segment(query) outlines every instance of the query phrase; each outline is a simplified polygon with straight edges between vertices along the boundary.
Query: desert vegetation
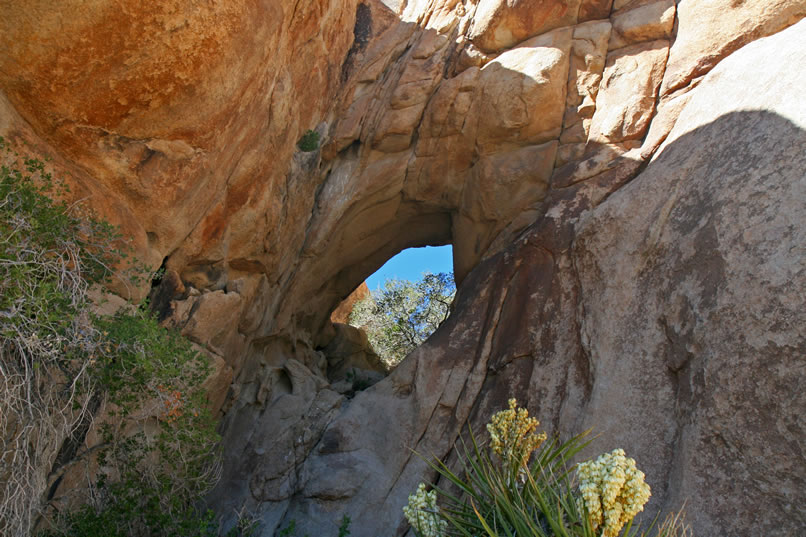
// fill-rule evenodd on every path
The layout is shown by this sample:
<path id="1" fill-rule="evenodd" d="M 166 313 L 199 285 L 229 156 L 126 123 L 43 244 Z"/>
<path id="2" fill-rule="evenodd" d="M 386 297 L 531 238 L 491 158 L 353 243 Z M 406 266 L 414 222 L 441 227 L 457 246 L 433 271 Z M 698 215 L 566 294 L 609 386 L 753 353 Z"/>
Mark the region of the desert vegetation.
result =
<path id="1" fill-rule="evenodd" d="M 145 307 L 127 306 L 113 316 L 101 317 L 89 297 L 90 288 L 101 286 L 115 275 L 127 278 L 144 274 L 135 261 L 127 258 L 126 245 L 114 228 L 83 210 L 83 205 L 64 203 L 69 191 L 49 174 L 44 162 L 11 152 L 0 138 L 3 165 L 0 169 L 0 443 L 0 535 L 83 536 L 218 535 L 215 517 L 199 510 L 199 499 L 217 480 L 219 469 L 218 434 L 201 385 L 209 372 L 208 358 L 193 350 L 189 341 L 160 327 Z M 81 464 L 87 477 L 70 498 L 53 497 L 64 475 Z M 119 274 L 120 267 L 128 267 L 127 274 Z"/>
<path id="2" fill-rule="evenodd" d="M 635 516 L 642 511 L 651 493 L 644 474 L 636 467 L 636 461 L 619 449 L 582 463 L 572 464 L 572 459 L 589 445 L 588 432 L 575 436 L 564 442 L 536 431 L 540 423 L 511 398 L 508 408 L 493 415 L 487 427 L 489 441 L 482 441 L 471 429 L 456 447 L 458 455 L 458 470 L 451 469 L 443 461 L 425 459 L 439 478 L 431 489 L 423 482 L 411 496 L 403 512 L 417 537 L 646 537 L 688 537 L 690 533 L 680 514 L 672 514 L 659 522 L 657 518 L 644 529 L 633 524 Z"/>

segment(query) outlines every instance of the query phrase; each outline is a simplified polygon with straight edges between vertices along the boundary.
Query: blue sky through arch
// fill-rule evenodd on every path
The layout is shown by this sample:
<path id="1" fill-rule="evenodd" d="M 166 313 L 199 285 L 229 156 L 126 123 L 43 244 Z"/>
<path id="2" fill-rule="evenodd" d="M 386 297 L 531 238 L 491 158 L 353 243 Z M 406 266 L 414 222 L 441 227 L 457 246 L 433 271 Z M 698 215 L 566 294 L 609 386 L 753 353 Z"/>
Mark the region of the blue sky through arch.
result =
<path id="1" fill-rule="evenodd" d="M 382 286 L 385 280 L 394 278 L 415 281 L 421 278 L 423 272 L 453 272 L 452 251 L 452 245 L 433 247 L 411 248 L 404 250 L 392 258 L 366 280 L 369 290 L 373 291 Z"/>

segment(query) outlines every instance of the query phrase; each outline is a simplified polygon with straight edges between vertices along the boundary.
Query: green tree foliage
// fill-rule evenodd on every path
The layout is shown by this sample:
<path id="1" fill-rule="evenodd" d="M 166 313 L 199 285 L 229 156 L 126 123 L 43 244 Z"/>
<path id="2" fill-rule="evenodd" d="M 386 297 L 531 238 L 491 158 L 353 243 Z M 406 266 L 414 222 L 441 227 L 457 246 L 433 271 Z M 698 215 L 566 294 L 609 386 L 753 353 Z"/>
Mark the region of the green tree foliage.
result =
<path id="1" fill-rule="evenodd" d="M 365 330 L 374 349 L 389 367 L 394 367 L 409 353 L 426 340 L 449 315 L 456 288 L 452 273 L 424 273 L 421 280 L 414 282 L 406 280 L 387 279 L 382 289 L 372 292 L 370 296 L 356 303 L 350 318 L 350 324 Z"/>
<path id="2" fill-rule="evenodd" d="M 95 491 L 94 500 L 59 524 L 57 530 L 49 535 L 56 537 L 92 534 L 124 537 L 143 536 L 187 536 L 212 537 L 217 535 L 217 525 L 212 514 L 199 511 L 197 504 L 203 495 L 217 482 L 220 470 L 216 423 L 208 407 L 202 384 L 211 369 L 207 359 L 193 349 L 188 341 L 176 333 L 160 327 L 152 315 L 139 310 L 94 319 L 103 341 L 94 356 L 93 378 L 103 387 L 110 419 L 102 426 L 98 457 L 101 468 L 97 482 L 90 484 Z"/>

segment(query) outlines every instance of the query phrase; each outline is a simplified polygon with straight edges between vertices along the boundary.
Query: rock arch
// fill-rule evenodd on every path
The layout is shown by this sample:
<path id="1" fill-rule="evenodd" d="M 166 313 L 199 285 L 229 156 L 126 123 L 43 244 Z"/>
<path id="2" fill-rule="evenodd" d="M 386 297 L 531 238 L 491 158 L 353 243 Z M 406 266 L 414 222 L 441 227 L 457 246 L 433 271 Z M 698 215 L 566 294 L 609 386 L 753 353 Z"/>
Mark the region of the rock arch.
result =
<path id="1" fill-rule="evenodd" d="M 351 513 L 356 537 L 404 532 L 398 508 L 426 470 L 406 449 L 445 454 L 464 423 L 482 421 L 510 395 L 519 395 L 554 432 L 570 432 L 592 423 L 604 431 L 599 445 L 618 443 L 648 462 L 648 474 L 660 482 L 653 507 L 677 507 L 684 493 L 701 509 L 691 514 L 697 533 L 790 532 L 802 527 L 803 477 L 792 449 L 804 427 L 798 379 L 803 379 L 803 310 L 792 298 L 803 294 L 802 256 L 804 121 L 801 60 L 806 6 L 802 0 L 687 0 L 587 0 L 544 2 L 375 1 L 319 0 L 293 5 L 270 1 L 189 10 L 186 0 L 163 2 L 158 10 L 145 10 L 134 0 L 76 8 L 42 1 L 12 4 L 0 22 L 0 133 L 15 145 L 53 156 L 54 169 L 68 174 L 76 196 L 123 229 L 141 258 L 156 268 L 165 258 L 167 321 L 214 355 L 219 370 L 211 392 L 222 412 L 227 464 L 210 504 L 226 516 L 244 507 L 262 519 L 266 534 L 292 516 L 318 534 L 335 528 L 338 509 Z M 348 401 L 331 388 L 327 374 L 328 314 L 364 277 L 402 247 L 452 242 L 459 288 L 456 315 L 384 381 Z M 308 128 L 319 131 L 325 144 L 307 154 L 295 143 Z M 747 504 L 788 515 L 759 521 Z M 748 140 L 734 160 L 727 132 Z M 772 480 L 752 469 L 781 460 Z M 116 291 L 137 296 L 146 292 L 118 283 Z M 741 266 L 753 262 L 758 279 Z"/>

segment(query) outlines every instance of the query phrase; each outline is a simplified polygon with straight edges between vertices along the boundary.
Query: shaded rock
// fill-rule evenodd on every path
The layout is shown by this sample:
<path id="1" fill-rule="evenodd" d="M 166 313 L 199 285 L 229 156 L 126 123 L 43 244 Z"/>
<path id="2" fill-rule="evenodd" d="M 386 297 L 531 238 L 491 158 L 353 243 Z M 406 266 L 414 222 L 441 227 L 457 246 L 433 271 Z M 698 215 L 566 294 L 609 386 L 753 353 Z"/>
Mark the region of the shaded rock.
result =
<path id="1" fill-rule="evenodd" d="M 804 83 L 803 73 L 788 68 L 806 42 L 805 26 L 796 27 L 745 47 L 720 63 L 692 93 L 663 147 L 643 173 L 584 220 L 576 244 L 586 315 L 585 336 L 595 370 L 623 380 L 624 389 L 594 388 L 590 409 L 600 407 L 585 419 L 645 453 L 649 474 L 668 486 L 663 493 L 670 504 L 679 505 L 684 501 L 700 506 L 686 516 L 702 534 L 743 533 L 749 528 L 760 534 L 784 535 L 795 530 L 782 528 L 779 519 L 758 517 L 742 507 L 748 501 L 762 502 L 761 509 L 785 513 L 795 526 L 803 524 L 802 514 L 795 514 L 803 476 L 791 436 L 804 427 L 802 413 L 795 410 L 806 402 L 794 383 L 806 373 L 802 358 L 806 343 L 797 327 L 804 315 L 787 296 L 804 292 L 806 273 L 802 265 L 806 139 L 806 109 L 793 90 Z M 667 423 L 656 435 L 648 434 L 656 420 Z M 656 464 L 660 461 L 675 461 L 665 469 Z M 605 413 L 619 409 L 612 419 Z"/>
<path id="2" fill-rule="evenodd" d="M 566 143 L 558 146 L 555 164 L 555 168 L 560 168 L 569 162 L 580 159 L 584 154 L 586 147 L 586 143 Z"/>
<path id="3" fill-rule="evenodd" d="M 280 225 L 276 202 L 285 183 L 286 166 L 275 167 L 277 162 L 288 163 L 301 134 L 321 121 L 337 91 L 340 65 L 352 43 L 355 1 L 311 2 L 296 11 L 277 3 L 199 6 L 190 10 L 182 0 L 166 2 L 154 9 L 126 0 L 111 6 L 105 3 L 63 2 L 57 7 L 41 1 L 9 4 L 0 25 L 0 83 L 4 96 L 21 117 L 12 119 L 4 112 L 3 133 L 6 138 L 28 137 L 40 155 L 64 154 L 56 171 L 70 184 L 73 200 L 87 199 L 99 215 L 121 227 L 122 235 L 131 240 L 138 259 L 154 271 L 170 252 L 173 265 L 166 267 L 182 274 L 189 262 L 241 258 L 272 264 L 263 249 L 263 237 Z M 148 284 L 125 293 L 142 299 Z M 286 209 L 289 218 L 299 217 L 293 202 Z M 210 279 L 211 287 L 224 284 L 216 278 Z M 208 283 L 193 282 L 200 289 Z M 296 234 L 285 233 L 290 242 Z"/>
<path id="4" fill-rule="evenodd" d="M 736 52 L 693 89 L 664 145 L 638 177 L 600 173 L 549 196 L 545 216 L 531 227 L 521 241 L 483 262 L 467 275 L 457 296 L 455 315 L 386 379 L 357 396 L 329 427 L 318 450 L 305 462 L 310 475 L 322 475 L 331 462 L 337 474 L 308 482 L 308 490 L 322 492 L 331 508 L 349 511 L 365 522 L 360 535 L 377 535 L 396 527 L 403 534 L 399 511 L 417 482 L 430 477 L 423 462 L 403 454 L 403 445 L 439 456 L 447 454 L 463 423 L 469 420 L 477 430 L 515 395 L 553 431 L 570 434 L 593 425 L 599 434 L 589 455 L 621 446 L 636 457 L 654 491 L 647 517 L 658 510 L 679 508 L 684 498 L 703 507 L 687 514 L 696 531 L 706 534 L 741 533 L 751 526 L 764 534 L 784 535 L 797 531 L 804 476 L 796 449 L 804 402 L 796 380 L 803 377 L 804 340 L 796 327 L 805 321 L 795 296 L 806 284 L 806 276 L 798 253 L 802 249 L 804 125 L 806 111 L 796 97 L 801 75 L 788 68 L 806 35 L 801 26 Z M 315 497 L 294 500 L 287 516 L 298 518 L 306 512 L 308 530 L 331 525 Z M 787 528 L 778 516 L 761 519 L 745 505 L 760 501 L 767 512 L 786 512 Z M 746 92 L 750 76 L 764 91 Z M 771 49 L 780 56 L 775 68 L 768 65 Z M 387 427 L 389 415 L 395 415 L 395 427 Z M 780 463 L 773 471 L 766 460 Z"/>
<path id="5" fill-rule="evenodd" d="M 351 382 L 366 381 L 365 388 L 374 383 L 386 374 L 386 369 L 368 341 L 367 334 L 359 328 L 346 324 L 334 323 L 334 336 L 322 350 L 327 358 L 328 362 L 327 376 L 332 381 L 338 381 L 347 378 Z"/>
<path id="6" fill-rule="evenodd" d="M 209 403 L 208 403 L 213 415 L 217 415 L 223 406 L 229 391 L 231 383 L 233 379 L 233 369 L 222 357 L 208 351 L 197 345 L 193 345 L 196 351 L 204 354 L 209 358 L 212 368 L 212 370 L 202 385 L 207 395 Z"/>
<path id="7" fill-rule="evenodd" d="M 557 149 L 557 141 L 552 141 L 545 144 L 524 147 L 516 150 L 488 155 L 481 158 L 473 169 L 473 174 L 465 189 L 461 212 L 477 220 L 503 221 L 506 216 L 511 217 L 523 209 L 545 199 Z"/>
<path id="8" fill-rule="evenodd" d="M 579 22 L 584 22 L 590 20 L 606 19 L 611 11 L 613 4 L 613 0 L 582 0 L 582 1 L 579 7 L 578 18 Z"/>
<path id="9" fill-rule="evenodd" d="M 630 170 L 628 175 L 636 170 L 640 160 L 639 153 L 636 149 L 640 145 L 636 142 L 629 142 L 622 144 L 606 144 L 600 145 L 596 144 L 586 148 L 577 147 L 576 150 L 584 149 L 584 153 L 578 158 L 555 169 L 552 175 L 551 181 L 554 188 L 564 188 L 580 182 L 588 180 L 606 172 L 622 167 L 626 167 Z"/>
<path id="10" fill-rule="evenodd" d="M 417 58 L 418 54 L 423 58 L 423 47 L 419 46 L 412 53 L 412 60 L 406 63 L 389 100 L 389 109 L 381 119 L 378 128 L 374 134 L 374 147 L 379 150 L 390 153 L 402 151 L 410 145 L 412 135 L 419 124 L 428 99 L 442 75 L 443 67 L 437 59 L 427 56 L 422 59 Z M 426 37 L 420 43 L 427 42 L 435 53 L 438 47 L 430 42 Z"/>
<path id="11" fill-rule="evenodd" d="M 506 223 L 516 220 L 515 215 L 524 214 L 528 220 L 520 226 L 525 228 L 536 216 L 530 212 L 537 208 L 546 195 L 558 145 L 555 140 L 541 145 L 524 147 L 519 149 L 485 156 L 473 167 L 471 177 L 467 183 L 458 215 L 453 220 L 454 235 L 461 238 L 453 243 L 454 275 L 460 282 L 482 256 L 495 253 L 489 248 Z"/>
<path id="12" fill-rule="evenodd" d="M 463 37 L 459 42 L 464 44 L 461 49 L 455 61 L 453 69 L 455 74 L 458 74 L 471 67 L 481 67 L 489 61 L 490 57 L 483 53 L 474 45 Z"/>
<path id="13" fill-rule="evenodd" d="M 209 502 L 231 527 L 242 508 L 260 518 L 266 536 L 294 518 L 312 535 L 336 535 L 336 513 L 350 513 L 355 537 L 406 533 L 400 509 L 418 482 L 431 479 L 426 465 L 408 450 L 448 457 L 457 435 L 468 422 L 477 430 L 514 395 L 553 432 L 566 435 L 597 426 L 596 452 L 623 446 L 646 470 L 654 495 L 647 513 L 676 508 L 688 496 L 697 534 L 795 534 L 804 526 L 802 458 L 797 450 L 802 423 L 802 293 L 803 107 L 801 102 L 803 23 L 738 51 L 741 46 L 794 24 L 804 15 L 802 0 L 679 2 L 676 35 L 668 0 L 590 0 L 555 2 L 347 0 L 204 6 L 190 14 L 178 0 L 148 10 L 128 0 L 114 6 L 37 2 L 11 5 L 0 23 L 0 132 L 14 148 L 53 156 L 53 169 L 68 176 L 75 197 L 121 228 L 139 257 L 154 270 L 167 256 L 166 271 L 186 289 L 165 287 L 173 325 L 219 356 L 220 375 L 209 391 L 223 403 L 224 474 Z M 404 247 L 453 243 L 459 291 L 450 320 L 388 376 L 365 390 L 353 391 L 345 365 L 369 362 L 360 333 L 334 328 L 327 317 L 366 277 Z M 322 135 L 322 147 L 302 154 L 295 145 L 308 128 Z"/>
<path id="14" fill-rule="evenodd" d="M 227 268 L 223 260 L 214 261 L 198 260 L 185 267 L 181 274 L 181 280 L 200 290 L 211 290 L 215 291 L 223 289 L 227 281 Z"/>
<path id="15" fill-rule="evenodd" d="M 334 323 L 338 323 L 347 324 L 350 316 L 356 303 L 357 302 L 370 296 L 370 291 L 365 281 L 341 302 L 337 308 L 331 313 L 330 320 Z"/>
<path id="16" fill-rule="evenodd" d="M 149 295 L 149 304 L 151 311 L 155 312 L 159 321 L 163 321 L 172 314 L 172 300 L 180 299 L 186 291 L 185 285 L 178 273 L 174 270 L 167 270 L 160 278 L 159 282 L 154 288 L 154 282 L 152 282 L 152 289 Z"/>
<path id="17" fill-rule="evenodd" d="M 381 121 L 381 128 L 377 131 L 373 140 L 373 148 L 384 153 L 397 153 L 405 150 L 410 147 L 415 129 L 420 123 L 423 111 L 425 107 L 425 101 L 420 104 L 406 108 L 389 110 L 383 117 Z"/>
<path id="18" fill-rule="evenodd" d="M 611 31 L 610 21 L 596 21 L 579 25 L 574 28 L 570 60 L 566 104 L 567 108 L 563 120 L 563 132 L 560 139 L 561 143 L 578 142 L 587 142 L 590 126 L 589 119 L 593 116 L 596 106 L 596 101 L 607 56 L 608 42 Z"/>
<path id="19" fill-rule="evenodd" d="M 213 350 L 221 354 L 225 353 L 224 344 L 227 340 L 227 336 L 237 328 L 242 305 L 242 298 L 236 293 L 226 293 L 222 290 L 202 294 L 193 302 L 193 311 L 188 313 L 188 319 L 181 328 L 181 334 L 202 345 L 208 346 Z"/>

